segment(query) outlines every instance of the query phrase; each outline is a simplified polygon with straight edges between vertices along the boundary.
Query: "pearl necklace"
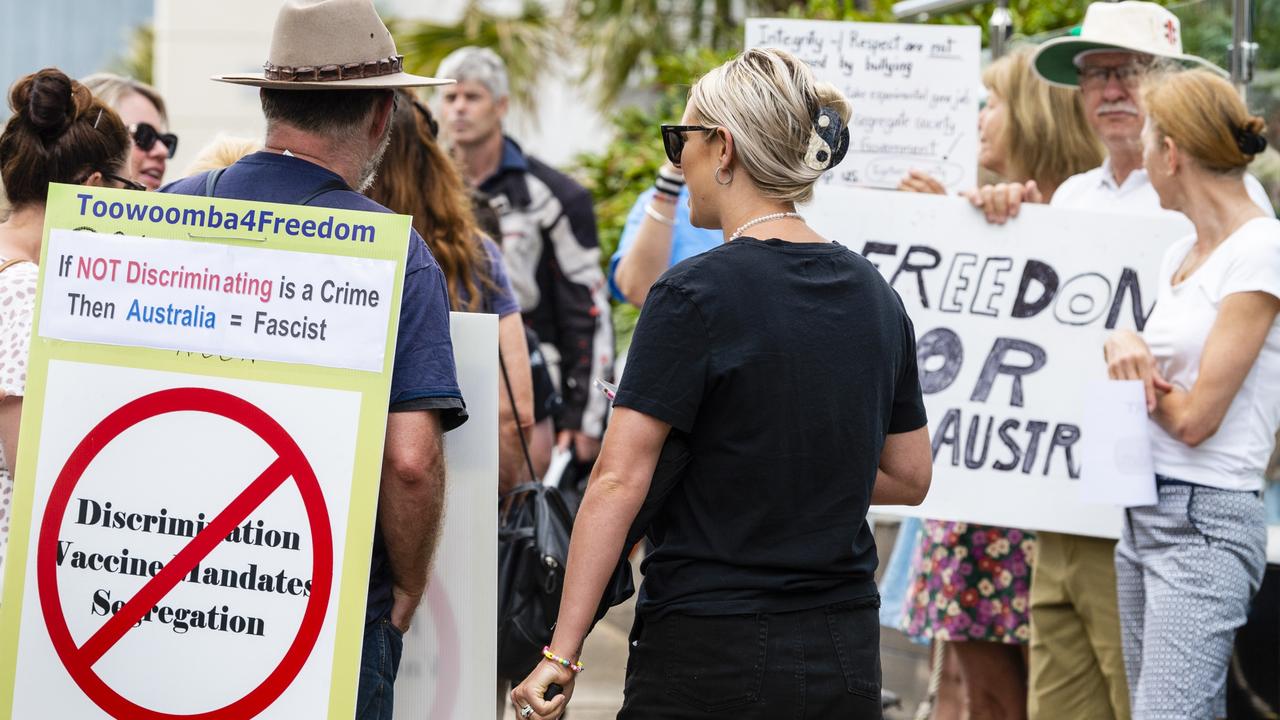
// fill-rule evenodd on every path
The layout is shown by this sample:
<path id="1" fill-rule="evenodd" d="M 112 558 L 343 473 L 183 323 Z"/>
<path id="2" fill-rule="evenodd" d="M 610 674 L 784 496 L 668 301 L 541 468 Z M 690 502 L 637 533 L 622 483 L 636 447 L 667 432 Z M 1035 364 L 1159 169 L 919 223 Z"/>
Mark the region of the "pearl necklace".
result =
<path id="1" fill-rule="evenodd" d="M 731 235 L 729 241 L 737 240 L 745 230 L 755 225 L 774 220 L 793 218 L 803 221 L 802 216 L 796 212 L 779 212 L 762 216 L 749 221 L 737 228 Z"/>

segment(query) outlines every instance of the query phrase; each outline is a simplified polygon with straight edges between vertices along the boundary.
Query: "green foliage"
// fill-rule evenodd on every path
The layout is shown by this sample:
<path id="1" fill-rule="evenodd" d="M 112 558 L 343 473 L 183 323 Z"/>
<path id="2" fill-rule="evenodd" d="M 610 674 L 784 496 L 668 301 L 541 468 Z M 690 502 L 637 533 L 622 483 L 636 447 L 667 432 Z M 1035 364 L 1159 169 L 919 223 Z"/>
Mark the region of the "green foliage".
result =
<path id="1" fill-rule="evenodd" d="M 392 21 L 390 25 L 399 51 L 405 55 L 406 71 L 431 75 L 448 54 L 464 46 L 490 47 L 506 61 L 512 97 L 519 106 L 530 107 L 534 104 L 539 78 L 554 61 L 563 54 L 565 43 L 557 21 L 538 0 L 524 0 L 520 14 L 513 16 L 499 15 L 484 9 L 478 0 L 469 0 L 461 18 L 455 25 L 423 21 Z"/>
<path id="2" fill-rule="evenodd" d="M 653 72 L 655 97 L 651 103 L 619 110 L 612 116 L 613 138 L 603 152 L 582 154 L 576 158 L 572 172 L 575 178 L 590 191 L 594 199 L 602 262 L 607 270 L 609 260 L 617 248 L 629 212 L 637 196 L 651 186 L 657 171 L 665 159 L 658 127 L 661 123 L 676 123 L 683 114 L 689 88 L 695 79 L 730 58 L 735 51 L 717 52 L 706 48 L 677 54 L 661 55 L 654 58 Z M 615 335 L 620 352 L 628 346 L 638 313 L 637 309 L 627 303 L 617 303 L 614 308 Z"/>
<path id="3" fill-rule="evenodd" d="M 108 67 L 109 71 L 150 85 L 154 84 L 153 77 L 154 51 L 154 25 L 147 23 L 133 28 L 130 33 L 126 49 L 123 53 L 112 60 Z"/>

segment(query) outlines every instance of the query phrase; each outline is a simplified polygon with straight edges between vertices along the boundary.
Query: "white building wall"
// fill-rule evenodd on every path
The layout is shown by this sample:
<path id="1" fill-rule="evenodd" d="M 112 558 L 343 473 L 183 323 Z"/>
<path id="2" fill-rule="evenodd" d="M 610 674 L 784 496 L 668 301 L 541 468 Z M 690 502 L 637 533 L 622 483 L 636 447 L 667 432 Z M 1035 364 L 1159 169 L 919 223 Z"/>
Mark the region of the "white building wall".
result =
<path id="1" fill-rule="evenodd" d="M 182 137 L 178 154 L 171 164 L 166 180 L 179 179 L 199 151 L 220 133 L 261 139 L 264 127 L 255 89 L 214 82 L 208 79 L 215 74 L 259 71 L 269 51 L 272 26 L 282 0 L 220 0 L 216 3 L 197 3 L 186 0 L 155 0 L 155 84 L 168 102 L 171 128 Z M 526 150 L 557 166 L 567 165 L 577 153 L 602 149 L 610 137 L 606 119 L 597 112 L 589 92 L 572 82 L 573 71 L 569 67 L 552 68 L 540 86 L 536 113 L 514 108 L 508 120 L 508 130 Z M 446 22 L 458 19 L 464 0 L 441 0 L 430 3 L 419 0 L 392 0 L 377 3 L 384 17 L 411 17 Z M 495 10 L 514 10 L 515 4 L 505 0 L 491 5 Z"/>

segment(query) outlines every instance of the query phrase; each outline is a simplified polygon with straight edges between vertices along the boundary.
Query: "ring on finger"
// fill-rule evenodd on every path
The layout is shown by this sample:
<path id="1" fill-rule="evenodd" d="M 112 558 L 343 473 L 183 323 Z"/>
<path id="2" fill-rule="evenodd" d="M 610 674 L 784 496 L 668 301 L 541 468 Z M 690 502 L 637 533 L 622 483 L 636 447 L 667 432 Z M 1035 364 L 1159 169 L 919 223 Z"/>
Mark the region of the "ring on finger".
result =
<path id="1" fill-rule="evenodd" d="M 532 706 L 525 704 L 520 710 L 520 716 L 523 718 L 529 718 L 534 712 Z"/>

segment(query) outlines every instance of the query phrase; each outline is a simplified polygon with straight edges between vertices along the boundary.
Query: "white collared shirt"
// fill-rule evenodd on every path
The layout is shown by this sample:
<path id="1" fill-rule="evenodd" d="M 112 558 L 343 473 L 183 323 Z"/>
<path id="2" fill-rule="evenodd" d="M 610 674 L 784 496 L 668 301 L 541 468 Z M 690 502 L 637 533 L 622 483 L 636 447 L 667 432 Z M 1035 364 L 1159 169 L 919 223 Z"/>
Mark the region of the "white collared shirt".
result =
<path id="1" fill-rule="evenodd" d="M 1150 214 L 1172 212 L 1161 208 L 1159 198 L 1145 169 L 1139 168 L 1131 172 L 1122 183 L 1116 184 L 1112 170 L 1111 161 L 1108 156 L 1100 167 L 1072 176 L 1062 183 L 1051 199 L 1050 205 L 1056 207 L 1134 214 Z M 1245 174 L 1244 179 L 1246 190 L 1257 205 L 1273 217 L 1275 212 L 1261 183 L 1252 174 Z M 1187 220 L 1187 232 L 1193 232 L 1192 226 Z"/>

